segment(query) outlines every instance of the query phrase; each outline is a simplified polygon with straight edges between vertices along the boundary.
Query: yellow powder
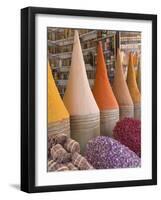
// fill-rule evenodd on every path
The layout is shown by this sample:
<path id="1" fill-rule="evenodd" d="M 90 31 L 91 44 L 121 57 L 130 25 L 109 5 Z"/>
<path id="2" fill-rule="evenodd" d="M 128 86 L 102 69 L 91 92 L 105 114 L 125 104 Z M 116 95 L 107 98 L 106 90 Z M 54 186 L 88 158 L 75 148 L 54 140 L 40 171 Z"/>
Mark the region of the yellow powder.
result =
<path id="1" fill-rule="evenodd" d="M 48 65 L 48 123 L 49 123 L 62 120 L 70 117 L 69 116 L 67 109 L 66 109 L 62 100 L 60 96 L 54 80 L 52 74 L 49 64 Z"/>

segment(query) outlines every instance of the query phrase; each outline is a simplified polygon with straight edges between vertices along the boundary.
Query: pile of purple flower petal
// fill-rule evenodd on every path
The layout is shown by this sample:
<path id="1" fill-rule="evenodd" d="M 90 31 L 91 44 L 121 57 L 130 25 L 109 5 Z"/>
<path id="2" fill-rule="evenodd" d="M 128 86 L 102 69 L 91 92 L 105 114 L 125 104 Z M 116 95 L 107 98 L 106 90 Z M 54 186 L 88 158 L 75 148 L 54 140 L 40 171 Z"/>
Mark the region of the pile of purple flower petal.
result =
<path id="1" fill-rule="evenodd" d="M 118 168 L 131 168 L 140 167 L 141 163 L 141 161 L 139 157 L 132 151 L 127 147 L 123 145 L 119 142 L 112 138 L 105 136 L 99 136 L 92 139 L 88 142 L 85 154 L 85 156 L 90 164 L 94 166 L 94 168 L 99 169 Z"/>
<path id="2" fill-rule="evenodd" d="M 130 118 L 124 118 L 124 119 L 118 122 L 117 123 L 113 131 L 113 135 L 115 139 L 119 141 L 123 144 L 128 147 L 133 151 L 140 157 L 141 155 L 141 121 L 139 120 L 134 119 Z"/>

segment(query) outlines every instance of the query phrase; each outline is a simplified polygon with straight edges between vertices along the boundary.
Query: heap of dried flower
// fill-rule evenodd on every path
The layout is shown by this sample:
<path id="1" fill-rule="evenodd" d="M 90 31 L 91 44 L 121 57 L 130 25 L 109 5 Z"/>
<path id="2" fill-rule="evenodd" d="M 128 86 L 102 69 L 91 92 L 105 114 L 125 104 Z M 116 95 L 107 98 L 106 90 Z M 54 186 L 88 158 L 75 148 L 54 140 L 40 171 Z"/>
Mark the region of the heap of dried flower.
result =
<path id="1" fill-rule="evenodd" d="M 119 141 L 123 144 L 128 147 L 133 151 L 140 157 L 141 155 L 141 121 L 139 120 L 134 119 L 130 118 L 124 118 L 124 119 L 118 122 L 117 123 L 113 131 L 113 135 L 115 139 Z"/>
<path id="2" fill-rule="evenodd" d="M 132 151 L 127 147 L 122 144 L 116 140 L 107 136 L 99 136 L 90 140 L 87 145 L 86 152 L 86 157 L 88 161 L 94 168 L 99 169 L 118 168 L 129 168 L 140 167 L 141 163 L 140 158 Z"/>

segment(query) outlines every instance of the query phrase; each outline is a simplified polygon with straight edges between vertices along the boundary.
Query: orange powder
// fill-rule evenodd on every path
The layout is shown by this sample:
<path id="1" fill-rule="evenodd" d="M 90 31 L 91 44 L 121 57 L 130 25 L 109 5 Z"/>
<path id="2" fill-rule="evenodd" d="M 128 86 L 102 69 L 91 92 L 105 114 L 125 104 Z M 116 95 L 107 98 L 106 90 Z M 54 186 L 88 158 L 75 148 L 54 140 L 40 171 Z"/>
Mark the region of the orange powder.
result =
<path id="1" fill-rule="evenodd" d="M 136 103 L 140 103 L 140 94 L 137 84 L 136 80 L 136 76 L 134 67 L 133 62 L 133 57 L 132 53 L 129 53 L 129 61 L 128 68 L 127 79 L 127 83 L 129 90 L 130 93 L 134 104 Z"/>
<path id="2" fill-rule="evenodd" d="M 67 109 L 66 109 L 60 96 L 54 80 L 52 74 L 49 64 L 48 62 L 48 123 L 49 123 L 65 119 L 69 118 L 69 115 Z"/>
<path id="3" fill-rule="evenodd" d="M 118 108 L 118 105 L 115 97 L 112 90 L 107 74 L 106 66 L 103 53 L 102 47 L 102 43 L 100 41 L 98 44 L 97 65 L 96 70 L 96 77 L 93 89 L 93 94 L 97 103 L 98 106 L 100 110 L 110 109 L 117 108 Z"/>

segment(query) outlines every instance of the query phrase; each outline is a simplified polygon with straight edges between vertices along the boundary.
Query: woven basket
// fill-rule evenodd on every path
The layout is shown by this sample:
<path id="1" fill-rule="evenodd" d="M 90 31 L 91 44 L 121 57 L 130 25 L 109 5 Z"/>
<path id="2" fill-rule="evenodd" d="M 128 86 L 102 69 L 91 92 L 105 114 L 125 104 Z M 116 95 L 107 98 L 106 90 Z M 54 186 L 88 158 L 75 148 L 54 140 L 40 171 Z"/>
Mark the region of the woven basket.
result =
<path id="1" fill-rule="evenodd" d="M 48 135 L 49 137 L 53 135 L 59 134 L 63 134 L 62 133 L 67 135 L 70 136 L 70 124 L 69 119 L 63 119 L 63 120 L 51 123 L 48 124 Z"/>
<path id="2" fill-rule="evenodd" d="M 97 136 L 100 135 L 100 115 L 98 114 L 89 114 L 91 115 L 79 116 L 72 116 L 70 117 L 71 133 L 71 138 L 72 138 L 78 142 L 79 142 L 80 146 L 81 154 L 83 154 L 85 150 L 87 142 L 92 138 Z"/>
<path id="3" fill-rule="evenodd" d="M 119 109 L 111 109 L 109 110 L 110 109 L 102 111 L 100 113 L 100 134 L 106 136 L 112 136 L 113 134 L 113 130 L 115 126 L 117 121 L 119 121 Z"/>
<path id="4" fill-rule="evenodd" d="M 134 104 L 134 117 L 135 119 L 139 119 L 140 121 L 141 117 L 141 105 L 139 104 Z"/>
<path id="5" fill-rule="evenodd" d="M 133 106 L 128 105 L 130 106 L 121 106 L 119 107 L 120 111 L 120 120 L 126 118 L 124 117 L 128 117 L 133 118 L 134 116 L 134 106 L 132 105 Z"/>

